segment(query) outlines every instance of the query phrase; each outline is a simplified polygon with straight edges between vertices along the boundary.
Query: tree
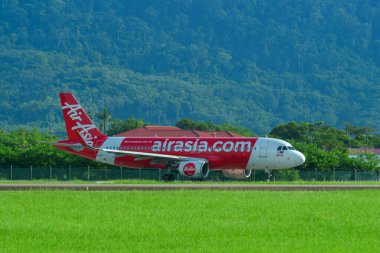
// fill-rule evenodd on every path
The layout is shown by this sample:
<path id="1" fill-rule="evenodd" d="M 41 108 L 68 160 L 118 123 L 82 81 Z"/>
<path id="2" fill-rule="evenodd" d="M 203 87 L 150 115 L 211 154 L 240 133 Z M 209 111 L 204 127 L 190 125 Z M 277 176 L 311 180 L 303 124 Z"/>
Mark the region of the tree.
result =
<path id="1" fill-rule="evenodd" d="M 284 124 L 281 124 L 272 129 L 272 130 L 269 134 L 272 136 L 284 139 L 302 141 L 306 141 L 308 137 L 310 128 L 309 125 L 305 124 L 297 124 L 295 121 Z"/>
<path id="2" fill-rule="evenodd" d="M 112 118 L 110 113 L 109 113 L 105 107 L 104 107 L 102 112 L 98 114 L 98 117 L 102 122 L 100 126 L 100 129 L 103 129 L 103 133 L 106 134 L 108 129 L 109 123 L 111 119 Z"/>
<path id="3" fill-rule="evenodd" d="M 110 125 L 108 133 L 109 135 L 113 135 L 126 131 L 134 129 L 144 127 L 142 126 L 146 125 L 142 119 L 140 119 L 136 120 L 133 116 L 130 116 L 129 118 L 123 121 L 124 120 L 116 119 L 112 120 Z"/>

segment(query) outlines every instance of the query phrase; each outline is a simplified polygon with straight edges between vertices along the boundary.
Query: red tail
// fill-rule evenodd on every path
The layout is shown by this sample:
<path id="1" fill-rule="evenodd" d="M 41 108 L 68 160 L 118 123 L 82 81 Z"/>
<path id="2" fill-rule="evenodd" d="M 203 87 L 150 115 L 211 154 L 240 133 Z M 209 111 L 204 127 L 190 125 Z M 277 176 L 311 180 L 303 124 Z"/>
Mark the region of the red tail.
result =
<path id="1" fill-rule="evenodd" d="M 81 143 L 91 147 L 94 147 L 98 139 L 102 139 L 106 136 L 102 133 L 99 130 L 93 123 L 84 110 L 71 93 L 60 93 L 60 97 L 64 119 L 65 121 L 68 138 L 70 140 L 76 140 L 81 142 Z"/>

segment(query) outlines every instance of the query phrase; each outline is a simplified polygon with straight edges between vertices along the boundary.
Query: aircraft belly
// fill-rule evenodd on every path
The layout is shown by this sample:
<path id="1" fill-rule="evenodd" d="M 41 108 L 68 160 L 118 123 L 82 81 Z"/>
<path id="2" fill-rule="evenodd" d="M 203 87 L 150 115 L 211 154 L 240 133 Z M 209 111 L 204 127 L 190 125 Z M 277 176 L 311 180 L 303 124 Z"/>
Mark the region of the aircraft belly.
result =
<path id="1" fill-rule="evenodd" d="M 113 165 L 115 164 L 115 160 L 116 156 L 114 153 L 104 152 L 106 151 L 99 150 L 96 157 L 96 161 Z M 123 139 L 124 138 L 115 138 L 111 137 L 107 139 L 106 139 L 100 148 L 103 149 L 107 148 L 108 147 L 115 147 L 119 148 Z"/>
<path id="2" fill-rule="evenodd" d="M 114 165 L 123 167 L 132 168 L 152 168 L 155 167 L 151 165 L 151 159 L 136 161 L 136 158 L 132 156 L 123 156 L 115 159 L 114 164 Z"/>

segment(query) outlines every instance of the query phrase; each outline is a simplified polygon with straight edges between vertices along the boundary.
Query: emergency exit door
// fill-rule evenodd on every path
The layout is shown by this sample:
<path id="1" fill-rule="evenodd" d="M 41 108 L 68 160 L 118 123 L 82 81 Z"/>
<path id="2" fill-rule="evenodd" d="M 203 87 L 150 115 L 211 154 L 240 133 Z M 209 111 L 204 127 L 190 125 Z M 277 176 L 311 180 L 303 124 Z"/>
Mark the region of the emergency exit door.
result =
<path id="1" fill-rule="evenodd" d="M 267 140 L 263 140 L 261 143 L 259 153 L 259 157 L 267 157 L 267 156 L 268 141 Z"/>

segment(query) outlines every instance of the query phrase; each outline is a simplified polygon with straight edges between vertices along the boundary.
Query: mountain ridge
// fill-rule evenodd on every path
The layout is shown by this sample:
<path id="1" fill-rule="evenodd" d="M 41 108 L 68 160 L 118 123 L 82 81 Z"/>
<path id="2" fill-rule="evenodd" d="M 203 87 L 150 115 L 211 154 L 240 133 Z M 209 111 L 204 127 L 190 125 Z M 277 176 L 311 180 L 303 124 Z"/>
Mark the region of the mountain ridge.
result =
<path id="1" fill-rule="evenodd" d="M 73 1 L 42 1 L 35 3 L 31 1 L 4 1 L 0 9 L 0 62 L 2 66 L 0 70 L 0 126 L 16 124 L 34 124 L 45 128 L 48 114 L 53 111 L 56 121 L 60 121 L 58 95 L 59 91 L 72 91 L 91 111 L 98 112 L 104 106 L 117 118 L 127 118 L 131 115 L 154 124 L 173 125 L 181 118 L 208 121 L 218 124 L 229 123 L 249 128 L 260 134 L 266 134 L 276 125 L 287 121 L 324 122 L 342 129 L 344 122 L 372 127 L 379 133 L 380 81 L 380 4 L 373 1 L 315 1 L 311 2 L 281 1 L 183 1 L 177 0 L 165 1 L 159 4 L 146 1 L 90 1 L 85 4 Z"/>

